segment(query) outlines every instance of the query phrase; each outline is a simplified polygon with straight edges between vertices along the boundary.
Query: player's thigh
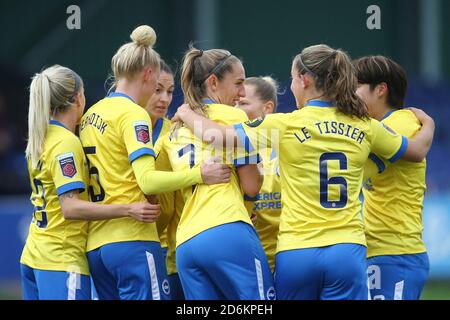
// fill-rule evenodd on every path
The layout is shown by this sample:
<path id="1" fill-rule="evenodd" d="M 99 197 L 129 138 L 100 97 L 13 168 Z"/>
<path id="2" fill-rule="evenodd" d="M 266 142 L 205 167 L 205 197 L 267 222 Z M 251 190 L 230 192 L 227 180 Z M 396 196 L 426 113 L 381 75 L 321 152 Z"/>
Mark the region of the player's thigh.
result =
<path id="1" fill-rule="evenodd" d="M 90 278 L 88 276 L 73 272 L 39 270 L 35 270 L 35 274 L 37 282 L 38 291 L 40 300 L 91 300 L 91 293 Z"/>
<path id="2" fill-rule="evenodd" d="M 178 273 L 184 296 L 186 300 L 221 300 L 225 298 L 218 287 L 214 283 L 202 266 L 198 264 L 193 253 L 194 252 L 199 250 L 199 248 L 195 243 L 195 237 L 187 241 L 177 247 L 176 254 L 176 261 Z"/>
<path id="3" fill-rule="evenodd" d="M 162 251 L 159 242 L 151 241 L 131 241 L 129 242 L 121 242 L 104 245 L 101 250 L 102 259 L 106 267 L 116 279 L 120 298 L 126 300 L 170 300 L 170 289 Z"/>
<path id="4" fill-rule="evenodd" d="M 38 300 L 38 290 L 34 273 L 33 269 L 23 264 L 20 265 L 21 274 L 22 294 L 23 300 Z"/>
<path id="5" fill-rule="evenodd" d="M 252 225 L 242 222 L 235 222 L 218 226 L 207 230 L 196 236 L 194 240 L 198 249 L 195 253 L 197 261 L 201 261 L 201 265 L 208 273 L 210 277 L 221 290 L 227 299 L 238 300 L 256 300 L 275 299 L 275 292 L 273 278 L 266 256 L 255 230 Z M 216 249 L 221 247 L 221 251 Z"/>
<path id="6" fill-rule="evenodd" d="M 319 253 L 320 249 L 316 248 L 308 248 L 306 249 L 301 249 L 282 251 L 277 253 L 275 257 L 275 286 L 278 300 L 318 300 L 320 292 L 322 280 L 322 275 L 319 258 Z"/>
<path id="7" fill-rule="evenodd" d="M 328 300 L 368 300 L 367 274 L 366 271 L 366 247 L 360 244 L 345 243 L 338 244 L 324 248 L 324 282 L 321 295 L 321 299 Z"/>
<path id="8" fill-rule="evenodd" d="M 369 286 L 371 294 L 371 299 L 376 300 L 415 300 L 419 299 L 424 286 L 428 277 L 429 269 L 429 263 L 427 253 L 421 254 L 404 255 L 392 256 L 379 256 L 368 259 L 368 267 L 367 271 L 369 279 Z"/>
<path id="9" fill-rule="evenodd" d="M 102 247 L 91 251 L 87 253 L 87 257 L 89 265 L 91 275 L 92 283 L 93 281 L 92 293 L 94 297 L 93 300 L 96 296 L 100 300 L 118 300 L 120 299 L 117 287 L 117 280 L 110 272 L 106 267 L 103 262 L 101 252 Z"/>

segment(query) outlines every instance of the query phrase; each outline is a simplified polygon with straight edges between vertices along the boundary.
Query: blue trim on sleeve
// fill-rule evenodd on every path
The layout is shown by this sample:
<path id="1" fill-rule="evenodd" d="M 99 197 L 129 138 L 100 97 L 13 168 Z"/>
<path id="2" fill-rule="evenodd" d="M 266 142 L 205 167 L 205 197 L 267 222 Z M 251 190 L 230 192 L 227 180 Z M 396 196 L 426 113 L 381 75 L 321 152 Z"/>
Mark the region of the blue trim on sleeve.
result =
<path id="1" fill-rule="evenodd" d="M 404 136 L 402 136 L 402 143 L 400 148 L 389 161 L 392 163 L 393 163 L 400 159 L 405 153 L 407 149 L 408 145 L 408 139 Z"/>
<path id="2" fill-rule="evenodd" d="M 130 163 L 131 163 L 138 158 L 144 155 L 148 155 L 152 156 L 156 158 L 156 157 L 155 153 L 153 149 L 147 148 L 143 147 L 145 148 L 141 148 L 133 152 L 129 155 L 129 159 Z"/>
<path id="3" fill-rule="evenodd" d="M 136 103 L 131 97 L 126 94 L 118 92 L 114 92 L 110 93 L 107 97 L 109 98 L 118 97 L 122 97 L 126 98 L 130 100 L 134 103 Z"/>
<path id="4" fill-rule="evenodd" d="M 65 193 L 69 191 L 75 190 L 79 190 L 83 191 L 85 190 L 85 186 L 83 182 L 78 181 L 76 182 L 71 182 L 61 186 L 58 188 L 57 189 L 57 195 L 60 196 Z"/>
<path id="5" fill-rule="evenodd" d="M 255 196 L 256 197 L 251 197 L 245 194 L 244 195 L 244 201 L 258 201 L 259 199 L 259 195 Z"/>
<path id="6" fill-rule="evenodd" d="M 233 165 L 237 168 L 238 168 L 245 165 L 253 164 L 257 164 L 262 161 L 262 159 L 260 155 L 258 154 L 255 155 L 247 156 L 241 158 L 235 159 Z"/>
<path id="7" fill-rule="evenodd" d="M 369 154 L 369 159 L 371 159 L 377 166 L 379 170 L 378 173 L 382 173 L 385 169 L 386 167 L 384 163 L 379 157 L 372 153 Z"/>
<path id="8" fill-rule="evenodd" d="M 153 129 L 152 138 L 153 145 L 155 145 L 160 135 L 163 125 L 164 120 L 161 118 L 159 118 L 156 122 L 155 128 Z"/>
<path id="9" fill-rule="evenodd" d="M 248 137 L 243 128 L 242 124 L 235 124 L 234 127 L 239 138 L 241 142 L 241 143 L 244 147 L 246 152 L 250 153 L 254 151 L 254 149 L 250 142 L 249 138 Z"/>

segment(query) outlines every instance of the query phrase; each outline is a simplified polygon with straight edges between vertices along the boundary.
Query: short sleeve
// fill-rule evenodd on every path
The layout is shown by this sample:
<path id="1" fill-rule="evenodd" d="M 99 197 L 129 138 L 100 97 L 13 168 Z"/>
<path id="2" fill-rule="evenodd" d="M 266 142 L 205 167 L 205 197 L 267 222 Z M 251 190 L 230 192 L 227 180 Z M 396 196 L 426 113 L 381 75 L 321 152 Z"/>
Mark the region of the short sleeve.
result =
<path id="1" fill-rule="evenodd" d="M 237 148 L 230 148 L 229 151 L 233 153 L 232 160 L 233 160 L 233 164 L 236 168 L 247 165 L 252 164 L 257 164 L 263 160 L 256 150 L 249 151 L 243 148 L 239 147 Z M 229 125 L 233 125 L 239 123 L 245 123 L 249 121 L 247 114 L 241 110 L 237 109 L 228 109 L 229 112 L 226 115 L 222 120 L 225 124 Z"/>
<path id="2" fill-rule="evenodd" d="M 131 162 L 144 155 L 149 155 L 155 157 L 155 154 L 151 138 L 152 134 L 150 117 L 145 110 L 133 109 L 129 108 L 131 110 L 123 114 L 119 122 L 119 131 L 125 144 L 130 162 Z"/>
<path id="3" fill-rule="evenodd" d="M 392 164 L 398 160 L 403 156 L 407 149 L 408 144 L 408 140 L 406 137 L 399 135 L 387 126 L 378 121 L 374 119 L 371 119 L 372 123 L 371 122 L 373 136 L 371 150 L 378 158 L 388 159 Z"/>
<path id="4" fill-rule="evenodd" d="M 261 118 L 234 125 L 235 130 L 241 145 L 245 150 L 246 152 L 251 153 L 257 150 L 268 148 L 278 149 L 278 147 L 280 140 L 287 128 L 289 123 L 290 114 L 284 114 L 281 113 L 277 114 L 271 114 Z"/>
<path id="5" fill-rule="evenodd" d="M 75 137 L 68 139 L 62 139 L 60 143 L 57 144 L 50 154 L 50 169 L 57 192 L 58 196 L 60 196 L 65 193 L 74 190 L 78 190 L 82 193 L 86 188 L 84 179 L 87 175 L 86 174 L 85 158 L 80 141 Z"/>

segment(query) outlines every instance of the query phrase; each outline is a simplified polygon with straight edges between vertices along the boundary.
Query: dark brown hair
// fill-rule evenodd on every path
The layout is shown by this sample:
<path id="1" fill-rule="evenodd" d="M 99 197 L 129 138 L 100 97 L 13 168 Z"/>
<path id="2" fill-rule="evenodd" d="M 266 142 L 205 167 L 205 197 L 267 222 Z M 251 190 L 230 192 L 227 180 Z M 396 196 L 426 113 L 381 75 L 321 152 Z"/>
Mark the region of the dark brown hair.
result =
<path id="1" fill-rule="evenodd" d="M 357 78 L 360 84 L 369 84 L 372 91 L 378 84 L 385 82 L 388 88 L 387 101 L 390 107 L 401 109 L 404 105 L 404 101 L 408 85 L 406 73 L 400 65 L 394 61 L 384 56 L 368 56 L 355 60 L 353 63 L 356 69 Z"/>

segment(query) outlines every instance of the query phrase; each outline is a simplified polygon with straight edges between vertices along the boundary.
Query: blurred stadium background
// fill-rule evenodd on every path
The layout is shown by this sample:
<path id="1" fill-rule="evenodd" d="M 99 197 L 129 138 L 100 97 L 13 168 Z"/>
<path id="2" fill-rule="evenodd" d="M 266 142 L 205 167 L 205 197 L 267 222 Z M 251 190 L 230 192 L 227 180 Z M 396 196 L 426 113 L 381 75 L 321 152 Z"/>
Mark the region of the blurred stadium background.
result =
<path id="1" fill-rule="evenodd" d="M 450 49 L 450 0 L 444 0 L 277 0 L 139 0 L 117 1 L 112 0 L 80 1 L 56 0 L 11 1 L 3 0 L 0 4 L 0 35 L 2 42 L 0 55 L 0 299 L 20 299 L 19 259 L 31 217 L 32 208 L 29 202 L 30 189 L 24 156 L 27 122 L 28 87 L 32 75 L 44 67 L 57 63 L 75 69 L 84 79 L 88 106 L 105 95 L 105 80 L 109 73 L 111 57 L 117 48 L 127 41 L 132 29 L 141 24 L 149 24 L 156 30 L 158 37 L 156 49 L 167 62 L 176 67 L 191 40 L 202 49 L 218 47 L 225 48 L 243 58 L 247 76 L 274 75 L 286 90 L 280 97 L 279 111 L 288 112 L 296 108 L 289 89 L 290 64 L 293 57 L 305 46 L 321 43 L 343 48 L 354 58 L 369 54 L 384 54 L 403 64 L 409 75 L 408 105 L 421 107 L 436 120 L 436 131 L 434 143 L 428 158 L 427 189 L 424 213 L 424 236 L 428 249 L 431 265 L 430 278 L 422 299 L 450 299 L 450 170 L 447 162 L 450 157 Z M 72 3 L 81 8 L 81 30 L 68 30 L 66 22 L 70 15 L 65 12 Z M 370 5 L 378 5 L 381 10 L 381 30 L 369 30 L 365 24 L 370 15 L 365 12 Z M 182 100 L 182 95 L 178 87 L 171 108 L 172 113 Z"/>

